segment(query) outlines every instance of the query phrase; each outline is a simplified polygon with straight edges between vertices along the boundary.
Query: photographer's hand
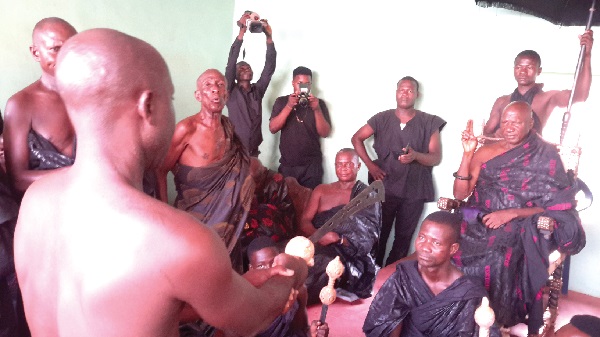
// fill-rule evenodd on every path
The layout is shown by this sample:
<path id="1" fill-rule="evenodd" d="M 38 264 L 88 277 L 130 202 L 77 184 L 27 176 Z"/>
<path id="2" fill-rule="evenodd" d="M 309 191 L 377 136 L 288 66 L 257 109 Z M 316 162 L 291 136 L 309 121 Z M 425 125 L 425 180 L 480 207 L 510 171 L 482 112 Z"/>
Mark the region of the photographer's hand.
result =
<path id="1" fill-rule="evenodd" d="M 289 96 L 288 101 L 286 105 L 288 107 L 291 109 L 292 109 L 298 104 L 299 100 L 298 94 L 294 93 Z"/>
<path id="2" fill-rule="evenodd" d="M 237 22 L 237 24 L 240 28 L 240 36 L 244 36 L 243 35 L 247 30 L 246 21 L 251 17 L 247 14 L 245 12 Z"/>
<path id="3" fill-rule="evenodd" d="M 315 96 L 311 94 L 310 93 L 308 98 L 310 107 L 314 110 L 312 111 L 315 111 L 320 110 L 319 99 Z"/>
<path id="4" fill-rule="evenodd" d="M 263 31 L 265 34 L 267 38 L 267 43 L 272 43 L 272 29 L 267 20 L 266 19 L 262 19 L 260 20 L 262 23 L 263 27 Z"/>

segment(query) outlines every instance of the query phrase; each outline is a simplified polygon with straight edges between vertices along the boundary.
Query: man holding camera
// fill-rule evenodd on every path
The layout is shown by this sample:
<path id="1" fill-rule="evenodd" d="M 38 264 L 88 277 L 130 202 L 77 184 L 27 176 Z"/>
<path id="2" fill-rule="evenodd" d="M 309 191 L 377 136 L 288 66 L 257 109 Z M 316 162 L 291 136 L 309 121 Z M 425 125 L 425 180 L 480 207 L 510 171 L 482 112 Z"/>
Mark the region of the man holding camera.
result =
<path id="1" fill-rule="evenodd" d="M 301 66 L 293 70 L 293 79 L 292 84 L 295 91 L 290 95 L 278 97 L 274 103 L 269 126 L 270 131 L 274 134 L 281 130 L 280 144 L 279 148 L 281 153 L 279 171 L 285 176 L 295 177 L 301 185 L 313 189 L 322 182 L 323 171 L 322 164 L 322 153 L 320 143 L 320 138 L 329 136 L 331 129 L 331 123 L 329 113 L 325 102 L 313 95 L 310 91 L 312 83 L 312 71 L 308 68 Z"/>
<path id="2" fill-rule="evenodd" d="M 262 101 L 276 66 L 276 52 L 272 38 L 272 29 L 266 20 L 254 20 L 253 13 L 246 12 L 237 23 L 240 28 L 239 33 L 231 47 L 225 73 L 229 98 L 227 102 L 228 115 L 236 133 L 251 156 L 258 157 L 259 153 L 259 146 L 263 140 L 261 127 L 262 121 Z M 246 61 L 241 61 L 236 64 L 243 41 L 243 36 L 248 29 L 253 33 L 265 32 L 267 48 L 264 67 L 258 81 L 252 85 L 253 72 L 251 67 Z"/>

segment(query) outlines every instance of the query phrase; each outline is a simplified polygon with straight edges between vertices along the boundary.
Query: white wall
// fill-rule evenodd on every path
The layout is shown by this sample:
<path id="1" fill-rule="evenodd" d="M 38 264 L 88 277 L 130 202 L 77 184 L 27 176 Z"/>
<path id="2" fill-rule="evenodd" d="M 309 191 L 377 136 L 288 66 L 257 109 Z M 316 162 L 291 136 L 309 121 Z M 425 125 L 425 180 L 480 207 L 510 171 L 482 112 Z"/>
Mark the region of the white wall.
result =
<path id="1" fill-rule="evenodd" d="M 278 163 L 278 136 L 268 133 L 268 119 L 275 98 L 291 92 L 291 72 L 296 66 L 303 65 L 313 69 L 315 93 L 327 102 L 333 122 L 333 134 L 322 142 L 326 165 L 325 182 L 334 181 L 333 161 L 336 151 L 343 147 L 351 147 L 350 138 L 376 112 L 395 107 L 395 84 L 403 75 L 412 75 L 421 82 L 421 97 L 418 106 L 421 110 L 442 116 L 448 123 L 442 133 L 444 157 L 440 166 L 433 169 L 439 196 L 452 196 L 452 174 L 458 167 L 461 156 L 460 134 L 468 118 L 480 122 L 487 118 L 495 97 L 514 91 L 515 83 L 512 73 L 512 63 L 516 54 L 525 49 L 535 49 L 542 57 L 543 72 L 538 81 L 546 83 L 545 89 L 570 89 L 579 51 L 578 35 L 583 31 L 582 27 L 557 27 L 543 20 L 505 10 L 477 7 L 473 0 L 423 0 L 347 1 L 341 2 L 308 0 L 297 2 L 270 0 L 236 0 L 232 21 L 238 19 L 244 10 L 253 10 L 270 21 L 278 54 L 277 68 L 264 102 L 263 131 L 266 140 L 261 147 L 261 160 L 275 170 Z M 597 258 L 600 254 L 600 228 L 597 223 L 599 208 L 597 204 L 581 214 L 588 236 L 587 247 L 572 260 L 570 289 L 600 297 L 600 272 L 590 267 L 598 265 Z M 594 191 L 600 191 L 600 185 L 593 168 L 596 152 L 593 125 L 588 122 L 598 110 L 598 88 L 593 85 L 590 99 L 584 105 L 574 107 L 571 131 L 581 131 L 580 143 L 583 147 L 580 175 Z M 257 77 L 264 62 L 264 35 L 247 33 L 245 39 L 246 59 L 252 66 Z M 556 111 L 544 132 L 551 141 L 558 141 L 562 111 Z M 435 203 L 427 205 L 424 215 L 435 210 Z M 366 182 L 366 169 L 362 168 L 359 178 Z M 232 39 L 238 34 L 235 28 Z M 597 63 L 595 53 L 592 62 Z"/>

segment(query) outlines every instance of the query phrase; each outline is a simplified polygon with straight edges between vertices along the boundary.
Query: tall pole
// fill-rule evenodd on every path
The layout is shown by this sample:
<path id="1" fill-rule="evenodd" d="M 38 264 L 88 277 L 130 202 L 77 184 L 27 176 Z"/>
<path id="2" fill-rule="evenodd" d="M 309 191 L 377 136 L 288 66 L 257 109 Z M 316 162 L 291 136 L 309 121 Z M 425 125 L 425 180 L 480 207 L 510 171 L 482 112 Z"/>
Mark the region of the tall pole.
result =
<path id="1" fill-rule="evenodd" d="M 561 131 L 560 140 L 560 145 L 563 145 L 564 139 L 571 116 L 571 109 L 578 80 L 579 75 L 582 65 L 583 58 L 585 57 L 585 45 L 582 45 L 580 51 L 575 73 L 574 80 L 568 103 L 567 110 L 563 115 Z M 589 10 L 589 15 L 586 27 L 586 31 L 590 29 L 594 12 L 595 10 L 596 0 L 593 0 L 591 6 Z"/>

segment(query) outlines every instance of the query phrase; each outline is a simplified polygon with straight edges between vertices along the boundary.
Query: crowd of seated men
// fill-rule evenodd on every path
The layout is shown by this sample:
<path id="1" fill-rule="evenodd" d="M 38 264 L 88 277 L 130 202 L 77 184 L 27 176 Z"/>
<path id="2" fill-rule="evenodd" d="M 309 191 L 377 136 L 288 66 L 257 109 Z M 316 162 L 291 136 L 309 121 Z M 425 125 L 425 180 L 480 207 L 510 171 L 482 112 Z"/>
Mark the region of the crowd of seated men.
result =
<path id="1" fill-rule="evenodd" d="M 270 25 L 265 19 L 259 23 L 267 42 L 266 66 L 256 84 L 249 63 L 236 61 L 252 15 L 246 12 L 238 22 L 240 31 L 231 49 L 225 76 L 218 69 L 208 69 L 197 78 L 195 96 L 201 110 L 175 124 L 171 101 L 173 87 L 166 65 L 159 52 L 142 40 L 108 28 L 80 32 L 61 18 L 44 18 L 33 29 L 32 57 L 42 66 L 41 78 L 9 98 L 2 132 L 6 151 L 6 167 L 0 180 L 2 262 L 0 285 L 2 311 L 1 336 L 84 334 L 90 335 L 211 336 L 227 335 L 324 336 L 330 332 L 326 323 L 306 319 L 304 306 L 319 303 L 319 290 L 328 283 L 324 268 L 338 255 L 346 268 L 336 287 L 347 299 L 370 298 L 378 269 L 406 257 L 425 203 L 434 200 L 432 168 L 442 161 L 440 133 L 447 121 L 414 108 L 419 95 L 419 81 L 407 75 L 396 84 L 396 107 L 376 114 L 350 139 L 354 147 L 338 151 L 334 163 L 337 181 L 324 184 L 320 138 L 330 136 L 332 122 L 326 103 L 311 93 L 312 71 L 304 66 L 293 69 L 293 93 L 276 99 L 268 126 L 272 133 L 281 132 L 279 172 L 271 171 L 258 160 L 263 98 L 275 68 L 276 54 Z M 538 136 L 548 117 L 550 105 L 562 106 L 569 92 L 541 90 L 534 80 L 541 70 L 539 55 L 528 52 L 515 58 L 516 93 L 498 98 L 485 131 L 498 141 L 479 147 L 470 122 L 462 135 L 463 157 L 454 177 L 454 197 L 468 200 L 459 213 L 437 212 L 426 216 L 416 237 L 414 258 L 397 264 L 397 270 L 376 295 L 362 327 L 367 336 L 477 335 L 473 314 L 483 297 L 489 297 L 497 319 L 492 334 L 500 327 L 527 322 L 531 336 L 542 326 L 542 292 L 547 276 L 548 253 L 552 247 L 573 255 L 585 247 L 585 235 L 574 206 L 579 183 L 564 170 L 557 149 Z M 363 209 L 317 240 L 314 267 L 279 251 L 295 235 L 310 236 L 367 186 L 356 179 L 363 159 L 371 180 L 383 180 L 386 202 Z M 585 100 L 589 93 L 592 34 L 589 30 L 580 39 L 587 48 L 582 86 L 575 100 Z M 552 217 L 558 225 L 551 239 L 539 235 L 533 225 L 541 214 Z M 167 175 L 173 173 L 177 195 L 173 207 L 168 206 Z M 111 251 L 97 257 L 98 241 L 115 242 Z M 376 159 L 370 158 L 363 142 L 373 136 Z M 257 262 L 257 253 L 267 248 L 268 261 Z M 393 227 L 396 237 L 389 250 L 386 241 Z M 440 309 L 448 314 L 432 320 Z M 88 207 L 81 207 L 81 198 L 87 198 Z M 140 63 L 129 51 L 146 60 Z M 86 221 L 90 213 L 102 215 Z M 226 105 L 231 116 L 222 115 Z"/>

